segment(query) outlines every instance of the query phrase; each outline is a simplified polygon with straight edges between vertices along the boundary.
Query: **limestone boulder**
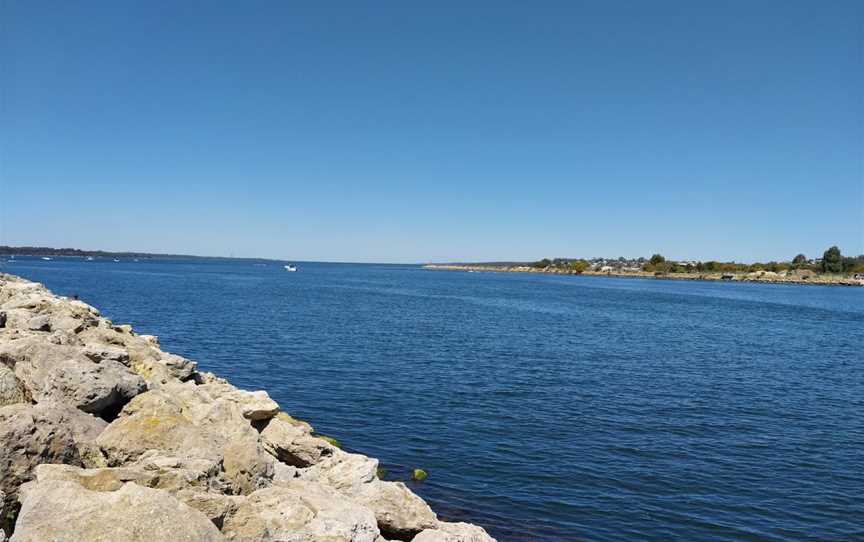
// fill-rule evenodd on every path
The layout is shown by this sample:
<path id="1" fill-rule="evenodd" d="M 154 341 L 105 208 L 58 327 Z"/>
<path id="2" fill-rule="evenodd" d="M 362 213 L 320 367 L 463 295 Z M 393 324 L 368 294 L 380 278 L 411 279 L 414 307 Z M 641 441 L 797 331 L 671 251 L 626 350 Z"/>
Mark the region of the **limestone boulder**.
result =
<path id="1" fill-rule="evenodd" d="M 146 459 L 149 453 L 188 461 L 201 460 L 220 465 L 222 469 L 220 478 L 229 493 L 246 494 L 268 485 L 275 473 L 274 460 L 259 443 L 258 434 L 236 403 L 221 397 L 214 397 L 202 387 L 191 382 L 179 383 L 174 382 L 149 391 L 134 398 L 100 436 L 97 442 L 109 466 L 118 466 Z"/>
<path id="2" fill-rule="evenodd" d="M 0 408 L 0 491 L 5 493 L 6 505 L 14 507 L 18 489 L 21 484 L 32 479 L 35 466 L 45 463 L 63 463 L 71 465 L 82 465 L 82 455 L 104 429 L 107 424 L 102 420 L 65 405 L 54 403 L 41 403 L 37 405 L 15 404 Z"/>
<path id="3" fill-rule="evenodd" d="M 224 381 L 220 382 L 216 381 L 200 385 L 201 390 L 207 392 L 211 397 L 228 400 L 237 404 L 245 418 L 254 421 L 268 420 L 279 412 L 279 405 L 269 397 L 266 391 L 256 391 L 252 392 L 239 389 Z"/>
<path id="4" fill-rule="evenodd" d="M 97 444 L 106 458 L 108 465 L 114 466 L 134 462 L 151 449 L 166 455 L 209 460 L 215 462 L 221 461 L 223 448 L 226 442 L 223 434 L 207 431 L 198 424 L 194 423 L 188 410 L 184 411 L 184 403 L 163 390 L 152 390 L 138 396 L 125 406 L 119 417 L 110 424 L 97 440 Z"/>
<path id="5" fill-rule="evenodd" d="M 371 511 L 351 502 L 332 488 L 313 482 L 296 481 L 292 485 L 271 487 L 257 491 L 246 497 L 240 506 L 225 518 L 222 531 L 228 540 L 251 542 L 273 542 L 282 541 L 311 542 L 315 541 L 350 542 L 375 542 L 379 535 L 375 518 Z"/>
<path id="6" fill-rule="evenodd" d="M 383 536 L 388 539 L 409 540 L 424 530 L 437 527 L 439 523 L 435 514 L 425 501 L 409 490 L 403 483 L 386 481 L 376 479 L 371 482 L 361 486 L 359 491 L 351 496 L 352 500 L 371 509 L 375 515 L 379 527 Z"/>
<path id="7" fill-rule="evenodd" d="M 244 439 L 228 443 L 223 450 L 223 476 L 234 494 L 245 495 L 269 486 L 275 474 L 274 458 L 263 450 L 256 440 L 249 439 Z"/>
<path id="8" fill-rule="evenodd" d="M 59 361 L 47 366 L 36 367 L 30 372 L 28 386 L 35 400 L 39 401 L 50 400 L 60 401 L 74 406 L 85 412 L 100 414 L 105 411 L 117 410 L 134 397 L 147 389 L 146 383 L 142 377 L 133 373 L 120 363 L 108 360 L 97 363 L 79 358 Z"/>
<path id="9" fill-rule="evenodd" d="M 300 478 L 318 482 L 334 488 L 347 495 L 352 496 L 359 494 L 363 488 L 377 479 L 376 474 L 378 467 L 378 460 L 359 454 L 348 453 L 337 449 L 333 455 L 310 467 L 299 471 Z"/>
<path id="10" fill-rule="evenodd" d="M 118 362 L 125 365 L 129 363 L 129 352 L 124 348 L 108 344 L 100 343 L 85 344 L 82 350 L 83 355 L 95 363 L 99 363 L 103 361 L 109 361 Z"/>
<path id="11" fill-rule="evenodd" d="M 229 495 L 213 491 L 204 491 L 193 489 L 185 489 L 179 491 L 174 494 L 177 499 L 194 509 L 202 513 L 215 525 L 221 530 L 224 524 L 225 518 L 230 515 L 235 513 L 241 504 L 245 501 L 246 497 L 241 496 Z"/>
<path id="12" fill-rule="evenodd" d="M 483 528 L 472 524 L 464 523 L 459 523 L 439 522 L 437 528 L 424 530 L 415 537 L 412 542 L 495 542 L 495 539 L 490 536 Z"/>
<path id="13" fill-rule="evenodd" d="M 216 526 L 203 514 L 178 500 L 166 491 L 147 488 L 130 482 L 116 489 L 103 491 L 88 489 L 73 481 L 47 480 L 29 483 L 22 489 L 21 508 L 11 542 L 90 542 L 94 541 L 129 542 L 151 542 L 155 540 L 168 540 L 182 542 L 215 542 L 225 540 Z"/>
<path id="14" fill-rule="evenodd" d="M 121 361 L 130 367 L 132 371 L 144 378 L 152 387 L 179 380 L 184 381 L 191 379 L 197 369 L 196 363 L 181 356 L 164 352 L 159 349 L 158 344 L 151 336 L 138 336 L 127 326 L 115 326 L 106 320 L 102 319 L 98 326 L 83 331 L 80 335 L 84 343 L 94 349 L 99 349 L 111 346 L 123 349 L 127 355 Z"/>
<path id="15" fill-rule="evenodd" d="M 143 378 L 133 373 L 120 362 L 106 359 L 97 364 L 86 356 L 82 347 L 66 344 L 55 344 L 38 333 L 30 332 L 0 343 L 0 362 L 13 367 L 16 375 L 35 401 L 57 401 L 72 405 L 87 412 L 98 413 L 108 410 L 117 410 L 133 397 L 147 388 Z"/>
<path id="16" fill-rule="evenodd" d="M 284 413 L 280 413 L 264 425 L 260 435 L 262 443 L 266 450 L 283 463 L 298 467 L 308 467 L 336 454 L 339 450 L 324 439 L 313 437 L 311 427 L 307 423 L 296 420 Z"/>

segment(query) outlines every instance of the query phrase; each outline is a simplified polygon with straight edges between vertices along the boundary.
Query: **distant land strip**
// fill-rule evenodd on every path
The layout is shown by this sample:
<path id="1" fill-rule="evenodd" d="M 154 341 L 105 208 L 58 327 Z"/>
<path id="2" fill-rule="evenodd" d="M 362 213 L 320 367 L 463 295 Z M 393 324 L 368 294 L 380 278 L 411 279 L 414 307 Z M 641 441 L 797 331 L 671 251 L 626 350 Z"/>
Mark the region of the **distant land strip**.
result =
<path id="1" fill-rule="evenodd" d="M 662 255 L 656 254 L 649 259 L 642 258 L 632 259 L 619 258 L 615 259 L 595 258 L 590 260 L 561 258 L 540 260 L 532 263 L 520 262 L 458 263 L 424 264 L 425 269 L 473 272 L 492 272 L 535 273 L 671 280 L 726 281 L 818 285 L 864 286 L 864 255 L 844 258 L 837 247 L 830 247 L 819 259 L 809 259 L 801 253 L 790 261 L 747 264 L 732 262 L 667 261 Z"/>
<path id="2" fill-rule="evenodd" d="M 0 256 L 27 256 L 50 257 L 72 257 L 117 258 L 162 259 L 188 259 L 211 260 L 243 260 L 266 261 L 281 261 L 267 258 L 258 258 L 187 255 L 183 254 L 161 254 L 141 252 L 114 252 L 99 250 L 84 250 L 72 248 L 61 248 L 26 246 L 0 246 Z"/>

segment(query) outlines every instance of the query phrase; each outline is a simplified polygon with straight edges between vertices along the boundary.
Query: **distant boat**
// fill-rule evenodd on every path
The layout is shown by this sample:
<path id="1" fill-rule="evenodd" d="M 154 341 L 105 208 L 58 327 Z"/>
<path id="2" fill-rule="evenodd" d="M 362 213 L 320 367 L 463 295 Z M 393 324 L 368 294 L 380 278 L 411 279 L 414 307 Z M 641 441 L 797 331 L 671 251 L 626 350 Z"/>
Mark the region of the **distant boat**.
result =
<path id="1" fill-rule="evenodd" d="M 295 272 L 298 270 L 296 266 L 293 266 L 289 264 L 284 266 L 284 269 L 289 272 Z"/>
<path id="2" fill-rule="evenodd" d="M 120 262 L 120 260 L 115 258 L 115 259 L 112 260 L 115 262 Z"/>
<path id="3" fill-rule="evenodd" d="M 86 259 L 86 261 L 94 261 L 94 258 L 92 256 L 88 256 Z"/>
<path id="4" fill-rule="evenodd" d="M 40 259 L 47 261 L 51 261 L 52 259 L 52 258 L 45 256 L 47 257 L 43 257 Z"/>

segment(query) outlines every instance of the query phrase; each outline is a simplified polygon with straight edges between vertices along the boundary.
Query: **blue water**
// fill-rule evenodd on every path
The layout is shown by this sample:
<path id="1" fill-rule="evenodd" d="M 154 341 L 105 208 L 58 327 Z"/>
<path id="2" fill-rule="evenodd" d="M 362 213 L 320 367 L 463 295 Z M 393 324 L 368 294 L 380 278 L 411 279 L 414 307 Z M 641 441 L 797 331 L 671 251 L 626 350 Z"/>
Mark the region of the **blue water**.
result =
<path id="1" fill-rule="evenodd" d="M 77 294 L 118 323 L 133 323 L 139 331 L 160 335 L 163 347 L 191 358 L 242 387 L 266 389 L 288 411 L 342 441 L 347 448 L 380 458 L 393 479 L 405 478 L 414 466 L 429 470 L 429 480 L 412 486 L 446 519 L 479 522 L 501 541 L 602 540 L 864 541 L 864 288 L 684 282 L 432 271 L 406 266 L 303 264 L 299 273 L 287 274 L 278 265 L 247 262 L 125 262 L 28 259 L 6 266 L 6 270 L 42 282 L 59 294 Z"/>

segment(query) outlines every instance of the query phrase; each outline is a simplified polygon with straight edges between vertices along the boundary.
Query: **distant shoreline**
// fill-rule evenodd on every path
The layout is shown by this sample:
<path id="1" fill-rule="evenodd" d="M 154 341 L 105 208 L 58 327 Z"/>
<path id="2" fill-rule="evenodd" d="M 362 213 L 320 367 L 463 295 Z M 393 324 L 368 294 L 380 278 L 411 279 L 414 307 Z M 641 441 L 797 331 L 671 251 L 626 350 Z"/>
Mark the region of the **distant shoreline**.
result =
<path id="1" fill-rule="evenodd" d="M 423 269 L 450 271 L 481 272 L 512 273 L 529 273 L 590 276 L 621 278 L 631 278 L 661 280 L 705 281 L 712 282 L 739 282 L 775 284 L 825 285 L 830 286 L 864 286 L 864 280 L 858 280 L 848 277 L 833 275 L 817 275 L 807 278 L 785 276 L 778 273 L 765 272 L 737 273 L 705 272 L 699 273 L 668 273 L 656 274 L 644 271 L 598 271 L 588 270 L 578 273 L 564 269 L 550 268 L 538 268 L 527 265 L 452 264 L 424 264 Z"/>
<path id="2" fill-rule="evenodd" d="M 179 259 L 198 260 L 235 260 L 278 262 L 282 261 L 269 258 L 246 257 L 206 256 L 178 254 L 163 254 L 140 252 L 114 252 L 99 250 L 85 250 L 69 248 L 29 247 L 0 246 L 0 256 L 44 257 L 59 258 L 84 258 L 88 257 L 99 258 L 131 258 L 161 260 Z"/>

